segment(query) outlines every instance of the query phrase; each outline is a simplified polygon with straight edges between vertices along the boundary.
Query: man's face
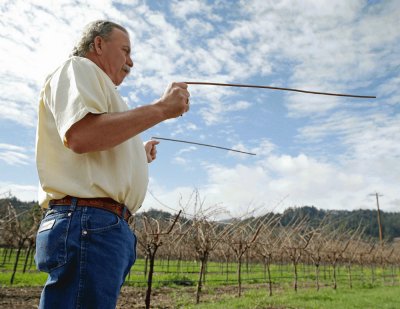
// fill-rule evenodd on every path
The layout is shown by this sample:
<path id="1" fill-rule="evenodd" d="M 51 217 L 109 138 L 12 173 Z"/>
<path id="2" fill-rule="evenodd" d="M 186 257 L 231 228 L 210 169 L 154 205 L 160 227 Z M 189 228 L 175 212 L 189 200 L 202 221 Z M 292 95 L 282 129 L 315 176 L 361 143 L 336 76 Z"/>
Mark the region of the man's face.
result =
<path id="1" fill-rule="evenodd" d="M 129 73 L 131 67 L 133 67 L 133 62 L 130 56 L 131 49 L 130 44 L 130 40 L 128 34 L 118 28 L 114 28 L 111 33 L 111 34 L 108 40 L 101 39 L 101 55 L 99 55 L 100 65 L 104 72 L 108 75 L 115 85 L 120 85 L 124 79 Z"/>

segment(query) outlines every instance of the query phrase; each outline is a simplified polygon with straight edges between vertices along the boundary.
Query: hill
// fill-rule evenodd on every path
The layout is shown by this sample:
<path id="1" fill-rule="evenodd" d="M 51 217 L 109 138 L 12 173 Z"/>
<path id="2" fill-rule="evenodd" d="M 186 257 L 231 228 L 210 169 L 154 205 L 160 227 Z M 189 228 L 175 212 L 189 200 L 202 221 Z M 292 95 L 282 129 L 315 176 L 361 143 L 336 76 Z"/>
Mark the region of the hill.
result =
<path id="1" fill-rule="evenodd" d="M 273 214 L 271 215 L 281 216 L 281 224 L 284 226 L 292 224 L 297 219 L 307 218 L 309 224 L 313 227 L 317 227 L 323 219 L 335 229 L 356 230 L 360 225 L 364 231 L 364 237 L 367 238 L 379 239 L 379 231 L 377 217 L 377 210 L 370 210 L 362 209 L 349 211 L 345 210 L 328 210 L 318 209 L 313 206 L 303 206 L 301 207 L 292 207 L 287 209 L 281 214 Z M 380 211 L 381 216 L 382 230 L 384 240 L 391 241 L 395 238 L 400 237 L 400 212 L 388 212 Z M 28 209 L 37 209 L 37 202 L 23 202 L 14 197 L 9 198 L 0 199 L 0 223 L 6 214 L 7 203 L 11 203 L 19 214 L 30 210 Z M 176 215 L 167 212 L 153 209 L 149 211 L 139 213 L 135 216 L 140 217 L 144 215 L 156 219 L 162 219 L 169 220 Z"/>

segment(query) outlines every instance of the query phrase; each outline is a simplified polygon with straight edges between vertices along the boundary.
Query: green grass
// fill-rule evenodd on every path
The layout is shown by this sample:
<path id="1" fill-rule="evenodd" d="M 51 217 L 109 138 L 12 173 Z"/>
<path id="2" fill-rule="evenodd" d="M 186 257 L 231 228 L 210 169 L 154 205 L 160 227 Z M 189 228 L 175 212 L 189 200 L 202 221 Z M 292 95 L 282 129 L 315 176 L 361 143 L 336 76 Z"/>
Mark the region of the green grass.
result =
<path id="1" fill-rule="evenodd" d="M 240 299 L 236 296 L 221 295 L 212 301 L 202 302 L 198 305 L 193 305 L 193 301 L 189 302 L 188 300 L 178 301 L 179 306 L 186 308 L 207 309 L 211 308 L 215 309 L 238 308 L 293 308 L 316 309 L 359 309 L 374 309 L 379 308 L 386 309 L 390 309 L 400 308 L 400 287 L 395 287 L 390 286 L 386 287 L 374 287 L 373 289 L 363 288 L 334 290 L 330 288 L 325 288 L 319 291 L 308 289 L 301 289 L 296 293 L 291 290 L 281 290 L 270 297 L 265 289 L 253 289 L 245 291 Z"/>
<path id="2" fill-rule="evenodd" d="M 320 269 L 320 291 L 315 291 L 315 271 L 313 265 L 298 265 L 299 285 L 297 294 L 293 289 L 293 265 L 272 265 L 271 270 L 273 285 L 273 297 L 268 296 L 268 288 L 264 275 L 263 265 L 259 264 L 243 265 L 242 270 L 243 293 L 241 298 L 236 297 L 235 288 L 237 284 L 236 264 L 231 262 L 226 270 L 226 264 L 212 262 L 208 264 L 204 294 L 201 298 L 201 304 L 194 306 L 194 296 L 193 292 L 197 283 L 199 264 L 193 261 L 183 261 L 179 264 L 175 261 L 170 261 L 169 266 L 166 260 L 156 260 L 153 281 L 153 288 L 155 289 L 165 286 L 172 287 L 171 296 L 175 301 L 177 307 L 186 308 L 285 308 L 394 308 L 400 308 L 400 287 L 391 285 L 399 285 L 399 268 L 394 269 L 378 267 L 374 268 L 366 267 L 362 268 L 356 265 L 352 266 L 353 288 L 350 290 L 348 271 L 345 265 L 337 268 L 337 290 L 332 289 L 333 273 L 332 268 L 327 266 Z M 21 254 L 13 286 L 41 286 L 46 282 L 47 274 L 36 271 L 34 264 L 26 273 L 22 273 L 25 255 Z M 137 259 L 125 284 L 143 288 L 146 288 L 146 279 L 144 275 L 144 259 Z M 0 287 L 9 286 L 15 257 L 15 253 L 5 260 L 2 249 L 0 252 Z M 395 273 L 396 278 L 388 277 Z M 189 290 L 182 288 L 190 286 Z M 229 293 L 225 293 L 228 288 Z M 387 278 L 383 279 L 384 274 Z"/>
<path id="3" fill-rule="evenodd" d="M 36 272 L 28 272 L 24 273 L 18 272 L 15 274 L 14 283 L 12 286 L 43 286 L 47 278 L 47 274 L 34 271 Z M 12 273 L 10 272 L 0 272 L 0 287 L 3 286 L 11 286 L 10 281 Z"/>
<path id="4" fill-rule="evenodd" d="M 243 265 L 242 271 L 243 289 L 242 297 L 236 297 L 237 276 L 235 263 L 229 264 L 227 270 L 225 264 L 210 262 L 207 269 L 206 281 L 199 305 L 194 305 L 194 291 L 197 283 L 199 264 L 193 261 L 182 261 L 179 266 L 178 261 L 170 261 L 169 266 L 166 260 L 156 260 L 153 287 L 155 289 L 165 286 L 172 287 L 171 293 L 177 308 L 255 308 L 321 308 L 325 309 L 368 308 L 400 308 L 400 286 L 392 286 L 392 284 L 399 285 L 399 268 L 394 269 L 377 267 L 373 269 L 368 267 L 362 268 L 356 265 L 352 266 L 353 288 L 349 288 L 349 280 L 347 268 L 343 266 L 337 268 L 337 290 L 332 289 L 333 273 L 331 267 L 320 267 L 320 291 L 315 291 L 315 274 L 313 265 L 299 265 L 299 285 L 297 293 L 293 291 L 293 267 L 289 265 L 272 265 L 271 269 L 273 285 L 273 295 L 269 297 L 263 266 L 259 264 Z M 46 282 L 47 274 L 36 271 L 34 265 L 24 273 L 22 273 L 25 255 L 21 254 L 13 286 L 41 286 Z M 13 268 L 15 253 L 5 259 L 0 249 L 0 287 L 10 286 L 10 280 Z M 146 288 L 146 279 L 144 275 L 144 259 L 138 259 L 132 270 L 126 285 Z M 396 278 L 388 277 L 384 280 L 382 275 L 391 276 L 394 270 Z"/>
<path id="5" fill-rule="evenodd" d="M 188 286 L 197 284 L 199 264 L 193 261 L 181 261 L 179 264 L 177 261 L 155 260 L 155 271 L 153 279 L 153 285 L 155 288 L 163 286 Z M 227 265 L 224 263 L 209 262 L 207 266 L 206 282 L 208 286 L 234 285 L 237 284 L 236 264 L 232 262 Z M 367 267 L 363 269 L 356 265 L 352 267 L 353 284 L 362 286 L 369 285 L 377 285 L 390 284 L 392 279 L 388 277 L 384 283 L 381 275 L 392 276 L 392 269 L 374 268 L 373 273 L 371 268 Z M 24 252 L 22 252 L 20 258 L 15 279 L 15 284 L 22 285 L 43 285 L 46 279 L 46 275 L 36 272 L 34 264 L 27 268 L 28 272 L 22 275 L 22 270 L 25 258 Z M 293 266 L 289 264 L 287 265 L 271 265 L 271 274 L 273 283 L 282 287 L 290 287 L 293 283 Z M 243 264 L 242 271 L 242 280 L 243 284 L 254 283 L 266 283 L 263 265 L 259 264 Z M 132 269 L 126 283 L 127 285 L 138 286 L 146 286 L 146 279 L 144 275 L 144 259 L 138 259 Z M 0 249 L 0 285 L 8 285 L 12 272 L 15 256 L 15 252 L 4 261 L 3 250 Z M 299 285 L 307 286 L 311 287 L 315 285 L 315 268 L 311 265 L 299 265 L 298 269 L 299 277 Z M 326 267 L 320 266 L 320 281 L 321 285 L 331 285 L 333 280 L 333 272 L 331 267 Z M 337 283 L 339 287 L 349 286 L 348 277 L 348 273 L 346 267 L 342 266 L 337 268 Z M 399 282 L 399 270 L 396 268 L 396 273 L 395 284 Z"/>

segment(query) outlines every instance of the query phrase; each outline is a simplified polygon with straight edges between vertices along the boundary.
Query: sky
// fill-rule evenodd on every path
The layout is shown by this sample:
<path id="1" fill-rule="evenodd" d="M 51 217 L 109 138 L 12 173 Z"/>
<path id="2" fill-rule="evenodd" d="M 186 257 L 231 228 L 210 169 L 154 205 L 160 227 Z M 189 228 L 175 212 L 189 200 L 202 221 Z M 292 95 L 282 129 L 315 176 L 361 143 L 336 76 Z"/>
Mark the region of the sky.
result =
<path id="1" fill-rule="evenodd" d="M 149 165 L 150 177 L 148 194 L 141 210 L 156 208 L 171 212 L 192 207 L 197 200 L 197 207 L 231 216 L 259 215 L 270 211 L 281 212 L 290 207 L 312 206 L 327 210 L 376 209 L 375 193 L 379 193 L 379 207 L 385 211 L 400 211 L 400 21 L 400 1 L 322 0 L 282 1 L 269 0 L 225 1 L 188 0 L 182 1 L 99 0 L 95 1 L 1 0 L 0 9 L 0 196 L 11 194 L 23 200 L 37 200 L 38 178 L 35 163 L 35 142 L 38 96 L 45 77 L 66 59 L 85 25 L 95 19 L 108 19 L 124 25 L 130 34 L 134 67 L 130 75 L 118 89 L 131 108 L 152 103 L 160 97 L 171 81 L 200 81 L 264 85 L 330 92 L 377 96 L 376 100 L 314 95 L 270 90 L 190 85 L 191 111 L 182 117 L 164 122 L 141 134 L 143 141 L 155 136 L 209 144 L 256 153 L 252 156 L 218 149 L 166 141 L 158 144 L 158 159 Z"/>

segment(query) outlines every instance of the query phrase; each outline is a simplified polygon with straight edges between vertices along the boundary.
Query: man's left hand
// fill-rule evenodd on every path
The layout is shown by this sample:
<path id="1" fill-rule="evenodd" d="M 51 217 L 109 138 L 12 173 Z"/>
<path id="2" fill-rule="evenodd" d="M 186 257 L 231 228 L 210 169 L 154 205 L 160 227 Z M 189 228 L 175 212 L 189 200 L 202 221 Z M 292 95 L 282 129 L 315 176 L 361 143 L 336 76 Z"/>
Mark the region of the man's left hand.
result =
<path id="1" fill-rule="evenodd" d="M 159 144 L 159 141 L 154 140 L 150 140 L 146 142 L 145 141 L 144 146 L 147 158 L 148 163 L 150 163 L 154 160 L 156 159 L 157 149 L 156 150 L 156 145 Z"/>

